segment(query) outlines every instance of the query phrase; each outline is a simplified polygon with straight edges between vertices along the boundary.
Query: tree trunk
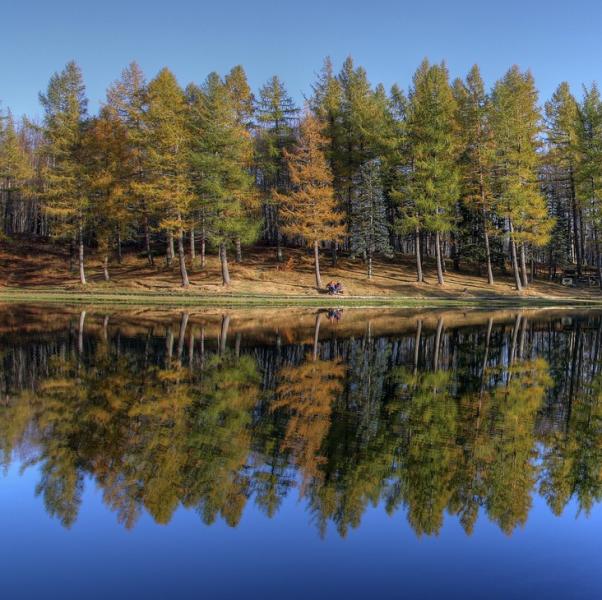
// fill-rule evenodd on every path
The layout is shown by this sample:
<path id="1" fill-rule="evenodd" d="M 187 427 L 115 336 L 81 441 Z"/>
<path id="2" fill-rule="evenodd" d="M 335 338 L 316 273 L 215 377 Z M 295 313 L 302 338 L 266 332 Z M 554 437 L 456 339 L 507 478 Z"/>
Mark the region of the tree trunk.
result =
<path id="1" fill-rule="evenodd" d="M 318 359 L 319 339 L 319 335 L 321 319 L 321 312 L 317 312 L 315 320 L 314 332 L 313 355 L 313 360 L 314 362 Z"/>
<path id="2" fill-rule="evenodd" d="M 483 210 L 484 228 L 484 239 L 486 258 L 487 276 L 489 285 L 493 285 L 494 282 L 492 267 L 489 236 L 485 220 L 486 216 Z"/>
<path id="3" fill-rule="evenodd" d="M 83 228 L 80 223 L 79 230 L 79 269 L 80 281 L 82 285 L 86 285 L 86 279 L 84 265 L 84 249 L 83 232 Z"/>
<path id="4" fill-rule="evenodd" d="M 278 263 L 283 261 L 282 240 L 282 236 L 279 230 L 277 233 L 277 259 Z"/>
<path id="5" fill-rule="evenodd" d="M 444 284 L 442 265 L 441 247 L 440 236 L 438 230 L 435 235 L 435 246 L 437 266 L 437 277 L 439 286 Z"/>
<path id="6" fill-rule="evenodd" d="M 186 288 L 189 287 L 189 280 L 188 278 L 185 260 L 184 237 L 184 233 L 181 227 L 178 234 L 178 251 L 179 263 L 181 279 L 181 285 Z"/>
<path id="7" fill-rule="evenodd" d="M 227 338 L 229 327 L 230 317 L 227 313 L 222 316 L 222 320 L 220 334 L 220 342 L 219 346 L 220 350 L 220 355 L 224 355 L 226 351 L 227 347 Z"/>
<path id="8" fill-rule="evenodd" d="M 518 291 L 522 291 L 522 287 L 518 265 L 518 261 L 517 254 L 516 244 L 513 237 L 513 226 L 511 220 L 509 224 L 510 238 L 511 256 L 516 289 Z"/>
<path id="9" fill-rule="evenodd" d="M 520 247 L 520 262 L 522 279 L 523 287 L 527 288 L 529 284 L 527 268 L 526 263 L 526 256 L 525 245 L 523 242 Z"/>
<path id="10" fill-rule="evenodd" d="M 148 217 L 145 213 L 144 218 L 144 227 L 145 245 L 145 249 L 149 265 L 152 266 L 154 265 L 154 261 L 151 248 L 150 237 L 150 233 L 148 219 Z"/>
<path id="11" fill-rule="evenodd" d="M 84 346 L 83 340 L 84 336 L 84 327 L 86 316 L 86 311 L 84 310 L 80 312 L 79 324 L 78 329 L 78 352 L 80 355 L 83 354 Z"/>
<path id="12" fill-rule="evenodd" d="M 441 316 L 438 320 L 436 333 L 434 346 L 433 361 L 433 370 L 437 371 L 439 367 L 439 354 L 441 342 L 441 338 L 443 330 L 443 319 Z"/>
<path id="13" fill-rule="evenodd" d="M 195 257 L 196 259 L 195 237 L 195 232 L 194 227 L 190 227 L 190 248 L 191 264 L 194 265 Z"/>
<path id="14" fill-rule="evenodd" d="M 223 284 L 225 286 L 230 284 L 230 278 L 228 266 L 226 246 L 223 242 L 219 244 L 219 251 Z"/>
<path id="15" fill-rule="evenodd" d="M 173 232 L 169 230 L 167 237 L 167 243 L 166 256 L 167 266 L 170 267 L 175 256 Z"/>
<path id="16" fill-rule="evenodd" d="M 319 291 L 322 287 L 322 283 L 320 271 L 319 258 L 319 244 L 317 240 L 314 243 L 314 261 L 315 275 L 316 287 Z"/>
<path id="17" fill-rule="evenodd" d="M 574 175 L 572 167 L 570 169 L 570 182 L 571 204 L 573 223 L 573 228 L 574 244 L 577 267 L 577 275 L 579 278 L 582 274 L 582 247 L 580 237 L 578 211 L 575 187 Z"/>
<path id="18" fill-rule="evenodd" d="M 421 247 L 420 232 L 418 228 L 416 228 L 415 233 L 415 254 L 416 258 L 417 278 L 417 282 L 423 282 L 424 280 L 423 275 L 421 253 Z"/>
<path id="19" fill-rule="evenodd" d="M 109 257 L 108 252 L 104 255 L 103 264 L 103 273 L 105 281 L 109 281 L 110 277 L 108 268 L 109 262 Z"/>
<path id="20" fill-rule="evenodd" d="M 242 262 L 242 253 L 241 242 L 240 237 L 237 237 L 235 241 L 235 262 L 240 263 Z"/>
<path id="21" fill-rule="evenodd" d="M 119 264 L 121 264 L 122 260 L 122 243 L 121 234 L 118 228 L 117 230 L 117 235 L 116 233 L 117 239 L 117 259 Z"/>
<path id="22" fill-rule="evenodd" d="M 372 278 L 372 256 L 369 252 L 367 259 L 368 275 L 368 279 L 371 280 Z"/>
<path id="23" fill-rule="evenodd" d="M 201 234 L 201 268 L 205 268 L 206 264 L 206 237 L 205 230 L 203 227 Z"/>
<path id="24" fill-rule="evenodd" d="M 338 243 L 334 240 L 331 244 L 331 266 L 336 267 L 338 259 L 337 252 Z"/>

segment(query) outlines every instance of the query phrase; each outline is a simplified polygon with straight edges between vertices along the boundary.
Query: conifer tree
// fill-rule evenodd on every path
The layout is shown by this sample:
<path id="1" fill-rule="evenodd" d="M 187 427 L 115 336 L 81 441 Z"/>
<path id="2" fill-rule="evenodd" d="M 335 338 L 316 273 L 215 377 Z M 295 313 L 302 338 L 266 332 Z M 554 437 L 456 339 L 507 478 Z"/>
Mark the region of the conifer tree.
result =
<path id="1" fill-rule="evenodd" d="M 584 207 L 592 231 L 594 255 L 599 277 L 602 273 L 602 262 L 600 252 L 600 232 L 602 224 L 602 170 L 600 166 L 602 162 L 602 101 L 598 87 L 594 84 L 589 89 L 585 89 L 584 96 L 579 108 L 579 116 L 577 132 L 578 156 L 577 179 L 577 192 L 579 201 Z"/>
<path id="2" fill-rule="evenodd" d="M 3 212 L 5 216 L 11 214 L 15 203 L 31 192 L 31 181 L 34 175 L 34 170 L 31 159 L 26 147 L 22 136 L 17 129 L 11 111 L 4 116 L 0 112 L 0 194 L 3 198 L 4 208 Z M 7 225 L 5 221 L 4 227 L 6 231 Z"/>
<path id="3" fill-rule="evenodd" d="M 355 191 L 352 201 L 350 240 L 352 256 L 360 255 L 366 256 L 368 279 L 372 279 L 372 263 L 373 257 L 377 252 L 388 256 L 392 255 L 392 250 L 390 245 L 385 200 L 382 187 L 380 163 L 376 158 L 362 165 L 356 178 Z"/>
<path id="4" fill-rule="evenodd" d="M 192 141 L 191 166 L 194 186 L 198 204 L 205 215 L 205 225 L 208 237 L 218 248 L 224 285 L 228 285 L 230 281 L 227 253 L 227 248 L 237 241 L 252 242 L 257 236 L 258 224 L 249 213 L 248 206 L 252 203 L 250 199 L 254 193 L 253 179 L 247 168 L 252 150 L 252 143 L 238 117 L 232 96 L 218 74 L 211 73 L 201 88 L 191 85 L 187 90 L 190 112 L 189 123 Z"/>
<path id="5" fill-rule="evenodd" d="M 285 162 L 285 151 L 291 149 L 295 141 L 294 129 L 298 116 L 298 109 L 279 78 L 274 76 L 260 89 L 257 107 L 257 117 L 259 129 L 257 137 L 257 160 L 259 185 L 263 195 L 265 225 L 267 236 L 276 241 L 277 249 L 277 260 L 282 261 L 282 234 L 278 209 L 278 202 L 272 202 L 273 193 L 281 194 L 287 192 L 289 187 L 288 172 Z"/>
<path id="6" fill-rule="evenodd" d="M 124 69 L 119 80 L 115 81 L 107 90 L 106 108 L 110 111 L 112 117 L 118 118 L 126 128 L 131 161 L 128 165 L 130 169 L 127 179 L 124 183 L 127 187 L 127 194 L 130 200 L 130 204 L 136 207 L 136 216 L 141 222 L 144 239 L 144 249 L 150 266 L 154 265 L 154 261 L 151 246 L 151 226 L 159 214 L 155 202 L 155 198 L 150 189 L 142 185 L 151 174 L 150 166 L 147 162 L 148 158 L 147 144 L 149 140 L 145 126 L 144 115 L 146 99 L 146 84 L 143 73 L 136 62 L 132 62 L 128 67 Z"/>
<path id="7" fill-rule="evenodd" d="M 457 149 L 456 104 L 448 80 L 448 72 L 445 64 L 431 65 L 425 59 L 414 75 L 413 86 L 409 97 L 407 123 L 408 144 L 411 160 L 407 191 L 396 190 L 394 195 L 400 203 L 402 231 L 414 231 L 416 236 L 416 250 L 418 281 L 422 281 L 422 271 L 419 244 L 420 232 L 424 230 L 434 232 L 438 283 L 444 284 L 442 259 L 441 236 L 452 229 L 454 221 L 454 208 L 459 195 L 459 175 L 457 165 Z"/>
<path id="8" fill-rule="evenodd" d="M 516 287 L 519 291 L 528 284 L 525 256 L 525 245 L 530 243 L 537 246 L 546 244 L 553 223 L 549 217 L 538 179 L 541 119 L 537 104 L 537 94 L 531 72 L 522 73 L 515 65 L 495 84 L 492 95 L 491 120 L 495 141 L 496 210 L 507 222 L 510 248 Z M 521 265 L 519 269 L 519 249 Z"/>
<path id="9" fill-rule="evenodd" d="M 168 235 L 168 249 L 173 235 L 177 235 L 178 253 L 181 281 L 183 287 L 189 287 L 184 248 L 184 231 L 189 222 L 191 202 L 193 198 L 189 173 L 189 162 L 190 144 L 185 97 L 174 76 L 168 69 L 164 68 L 148 85 L 145 111 L 143 117 L 145 131 L 147 136 L 146 159 L 147 174 L 144 180 L 133 188 L 144 197 L 153 197 L 162 217 L 159 225 Z"/>
<path id="10" fill-rule="evenodd" d="M 306 114 L 300 126 L 299 141 L 292 152 L 285 151 L 285 158 L 287 163 L 292 190 L 289 195 L 276 193 L 275 198 L 279 201 L 283 224 L 283 232 L 289 235 L 302 237 L 313 249 L 316 286 L 319 290 L 322 286 L 319 259 L 319 249 L 321 241 L 341 239 L 344 229 L 336 212 L 336 206 L 332 184 L 332 176 L 324 154 L 325 139 L 322 134 L 320 124 L 316 117 Z"/>
<path id="11" fill-rule="evenodd" d="M 490 243 L 492 196 L 493 140 L 489 119 L 489 102 L 478 67 L 474 64 L 464 83 L 458 79 L 454 84 L 454 91 L 458 108 L 458 119 L 460 127 L 460 140 L 461 198 L 467 209 L 478 216 L 484 247 L 484 256 L 486 264 L 488 283 L 493 284 L 493 276 Z"/>
<path id="12" fill-rule="evenodd" d="M 578 132 L 579 108 L 575 99 L 570 90 L 568 83 L 563 82 L 557 88 L 549 101 L 545 103 L 546 137 L 547 147 L 546 162 L 553 170 L 556 195 L 561 202 L 566 205 L 572 220 L 572 228 L 568 233 L 572 233 L 570 242 L 576 263 L 578 276 L 581 276 L 583 257 L 583 242 L 579 225 L 580 221 L 580 209 L 577 199 L 575 171 L 577 164 Z M 561 246 L 559 237 L 565 233 L 557 228 L 555 237 L 557 249 Z M 561 210 L 557 210 L 557 219 L 561 220 L 563 216 Z"/>
<path id="13" fill-rule="evenodd" d="M 74 62 L 69 62 L 63 71 L 52 76 L 49 82 L 46 94 L 40 94 L 40 101 L 45 111 L 44 126 L 46 169 L 44 174 L 46 181 L 46 210 L 53 220 L 55 234 L 78 242 L 78 256 L 80 281 L 82 285 L 86 284 L 84 264 L 84 231 L 88 210 L 89 193 L 86 169 L 82 154 L 82 137 L 83 125 L 87 115 L 87 101 L 80 67 Z"/>

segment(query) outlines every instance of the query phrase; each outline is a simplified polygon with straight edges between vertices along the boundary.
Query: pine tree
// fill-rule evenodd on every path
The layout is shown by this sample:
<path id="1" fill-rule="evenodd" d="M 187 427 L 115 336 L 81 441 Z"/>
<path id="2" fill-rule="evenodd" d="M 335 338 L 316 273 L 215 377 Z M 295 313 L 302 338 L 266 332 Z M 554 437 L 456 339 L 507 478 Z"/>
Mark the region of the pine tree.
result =
<path id="1" fill-rule="evenodd" d="M 326 141 L 321 132 L 320 124 L 316 117 L 306 114 L 300 126 L 299 142 L 292 152 L 285 151 L 285 158 L 287 163 L 292 190 L 289 195 L 275 193 L 275 198 L 280 204 L 284 234 L 301 237 L 313 247 L 316 286 L 319 290 L 322 286 L 319 261 L 319 243 L 326 240 L 338 240 L 343 236 L 344 229 L 336 212 L 336 206 L 332 184 L 332 176 L 324 154 Z"/>
<path id="2" fill-rule="evenodd" d="M 227 253 L 227 248 L 240 239 L 244 243 L 255 241 L 259 225 L 248 210 L 254 192 L 253 179 L 247 168 L 252 150 L 252 143 L 238 117 L 233 98 L 218 74 L 211 73 L 201 88 L 190 85 L 187 90 L 190 111 L 189 122 L 192 142 L 191 167 L 196 196 L 196 204 L 203 213 L 204 225 L 208 238 L 218 247 L 221 265 L 223 284 L 228 285 L 230 281 Z"/>
<path id="3" fill-rule="evenodd" d="M 416 252 L 418 281 L 422 281 L 422 270 L 419 246 L 420 233 L 424 230 L 435 232 L 435 248 L 437 260 L 437 276 L 439 284 L 444 284 L 442 262 L 441 236 L 452 229 L 454 221 L 454 208 L 459 195 L 459 175 L 457 165 L 457 146 L 456 105 L 449 83 L 446 65 L 430 65 L 426 59 L 415 73 L 409 99 L 407 121 L 408 146 L 410 161 L 407 190 L 395 190 L 394 196 L 400 205 L 402 231 L 414 231 L 416 236 Z"/>
<path id="4" fill-rule="evenodd" d="M 492 226 L 492 184 L 491 180 L 493 164 L 493 138 L 489 121 L 489 102 L 478 67 L 474 64 L 464 83 L 458 80 L 454 83 L 454 91 L 458 108 L 458 119 L 460 127 L 460 141 L 461 195 L 462 203 L 478 223 L 483 241 L 488 283 L 493 284 L 493 276 L 490 243 L 490 230 Z"/>
<path id="5" fill-rule="evenodd" d="M 54 231 L 56 235 L 78 241 L 79 272 L 81 285 L 86 285 L 84 262 L 84 232 L 88 211 L 89 191 L 85 164 L 82 158 L 82 137 L 83 125 L 87 115 L 87 103 L 81 71 L 75 62 L 69 62 L 63 71 L 52 76 L 48 85 L 46 94 L 40 94 L 40 101 L 45 111 L 44 125 L 46 168 L 45 172 L 46 186 L 45 196 L 47 213 L 53 218 Z"/>
<path id="6" fill-rule="evenodd" d="M 376 158 L 362 165 L 356 178 L 352 203 L 350 241 L 352 256 L 362 255 L 366 257 L 368 278 L 372 279 L 372 264 L 373 256 L 377 253 L 381 253 L 387 256 L 393 255 L 389 240 L 389 235 L 384 194 L 382 187 L 380 163 Z"/>
<path id="7" fill-rule="evenodd" d="M 143 181 L 134 185 L 134 190 L 145 198 L 152 197 L 162 217 L 159 226 L 168 236 L 168 252 L 171 253 L 170 247 L 174 232 L 177 237 L 181 283 L 183 287 L 189 287 L 184 248 L 184 231 L 189 222 L 191 205 L 193 198 L 189 173 L 189 164 L 190 142 L 187 117 L 188 113 L 185 97 L 174 76 L 168 69 L 164 68 L 149 84 L 146 93 L 146 104 L 143 119 L 143 127 L 147 137 L 145 165 L 148 170 Z"/>
<path id="8" fill-rule="evenodd" d="M 289 189 L 288 172 L 285 162 L 285 151 L 291 149 L 295 141 L 294 131 L 299 111 L 294 102 L 287 92 L 283 84 L 278 77 L 274 76 L 260 89 L 257 107 L 257 117 L 259 129 L 257 136 L 257 154 L 258 180 L 263 197 L 266 232 L 268 239 L 275 240 L 277 247 L 277 260 L 282 261 L 282 234 L 278 209 L 278 202 L 272 202 L 274 194 L 286 193 Z"/>
<path id="9" fill-rule="evenodd" d="M 515 65 L 494 85 L 491 107 L 491 120 L 495 143 L 495 162 L 496 210 L 507 222 L 510 248 L 516 287 L 518 291 L 528 284 L 525 255 L 525 246 L 530 243 L 536 246 L 543 245 L 547 242 L 553 223 L 548 215 L 544 197 L 541 192 L 538 177 L 541 119 L 537 104 L 537 94 L 532 75 L 528 72 L 522 73 Z M 519 249 L 521 265 L 519 269 Z"/>

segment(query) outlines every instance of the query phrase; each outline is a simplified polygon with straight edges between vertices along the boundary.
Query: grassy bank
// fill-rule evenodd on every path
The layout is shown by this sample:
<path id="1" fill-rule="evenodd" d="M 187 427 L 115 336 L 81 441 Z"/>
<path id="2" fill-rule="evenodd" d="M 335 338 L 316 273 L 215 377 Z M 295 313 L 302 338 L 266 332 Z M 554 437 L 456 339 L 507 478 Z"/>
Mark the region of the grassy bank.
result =
<path id="1" fill-rule="evenodd" d="M 440 297 L 370 296 L 331 296 L 324 294 L 313 297 L 294 295 L 282 296 L 253 294 L 203 294 L 191 292 L 160 292 L 152 291 L 144 292 L 125 289 L 108 291 L 100 290 L 2 288 L 0 292 L 0 303 L 44 303 L 68 305 L 158 306 L 173 307 L 258 307 L 393 307 L 424 308 L 428 307 L 481 308 L 576 306 L 602 306 L 602 298 L 524 296 Z"/>

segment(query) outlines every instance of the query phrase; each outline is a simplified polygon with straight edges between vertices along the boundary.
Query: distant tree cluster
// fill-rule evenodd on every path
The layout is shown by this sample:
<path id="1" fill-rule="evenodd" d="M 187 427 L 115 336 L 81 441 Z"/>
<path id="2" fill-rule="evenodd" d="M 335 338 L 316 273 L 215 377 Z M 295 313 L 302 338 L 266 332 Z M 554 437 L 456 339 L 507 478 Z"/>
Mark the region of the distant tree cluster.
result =
<path id="1" fill-rule="evenodd" d="M 109 280 L 111 260 L 121 260 L 123 244 L 140 249 L 151 266 L 162 253 L 168 266 L 177 263 L 183 287 L 188 287 L 190 265 L 205 267 L 207 250 L 219 255 L 224 285 L 229 283 L 228 253 L 243 261 L 242 247 L 259 240 L 273 246 L 280 262 L 287 246 L 307 245 L 313 251 L 317 287 L 321 287 L 320 250 L 329 249 L 334 264 L 340 251 L 364 260 L 370 278 L 375 255 L 409 254 L 415 256 L 417 282 L 424 282 L 424 257 L 435 259 L 438 284 L 444 284 L 447 262 L 457 271 L 465 264 L 476 265 L 491 285 L 495 274 L 510 268 L 519 291 L 540 271 L 553 279 L 561 269 L 573 269 L 578 276 L 594 269 L 602 275 L 600 255 L 602 168 L 602 101 L 596 85 L 584 89 L 582 100 L 577 100 L 563 82 L 541 110 L 533 76 L 514 66 L 487 91 L 476 65 L 464 79 L 450 80 L 446 64 L 421 63 L 406 94 L 395 85 L 388 94 L 382 85 L 371 86 L 365 70 L 348 58 L 337 75 L 327 58 L 304 109 L 297 107 L 278 77 L 272 78 L 254 94 L 240 65 L 223 77 L 212 72 L 202 85 L 190 84 L 183 90 L 167 68 L 148 83 L 135 62 L 110 86 L 99 114 L 89 115 L 81 69 L 73 62 L 51 77 L 46 93 L 39 94 L 45 117 L 42 123 L 16 122 L 9 110 L 2 113 L 0 123 L 0 227 L 5 235 L 20 233 L 50 236 L 70 245 L 73 265 L 77 259 L 81 284 L 86 284 L 86 248 L 95 248 L 103 258 L 104 277 Z"/>

